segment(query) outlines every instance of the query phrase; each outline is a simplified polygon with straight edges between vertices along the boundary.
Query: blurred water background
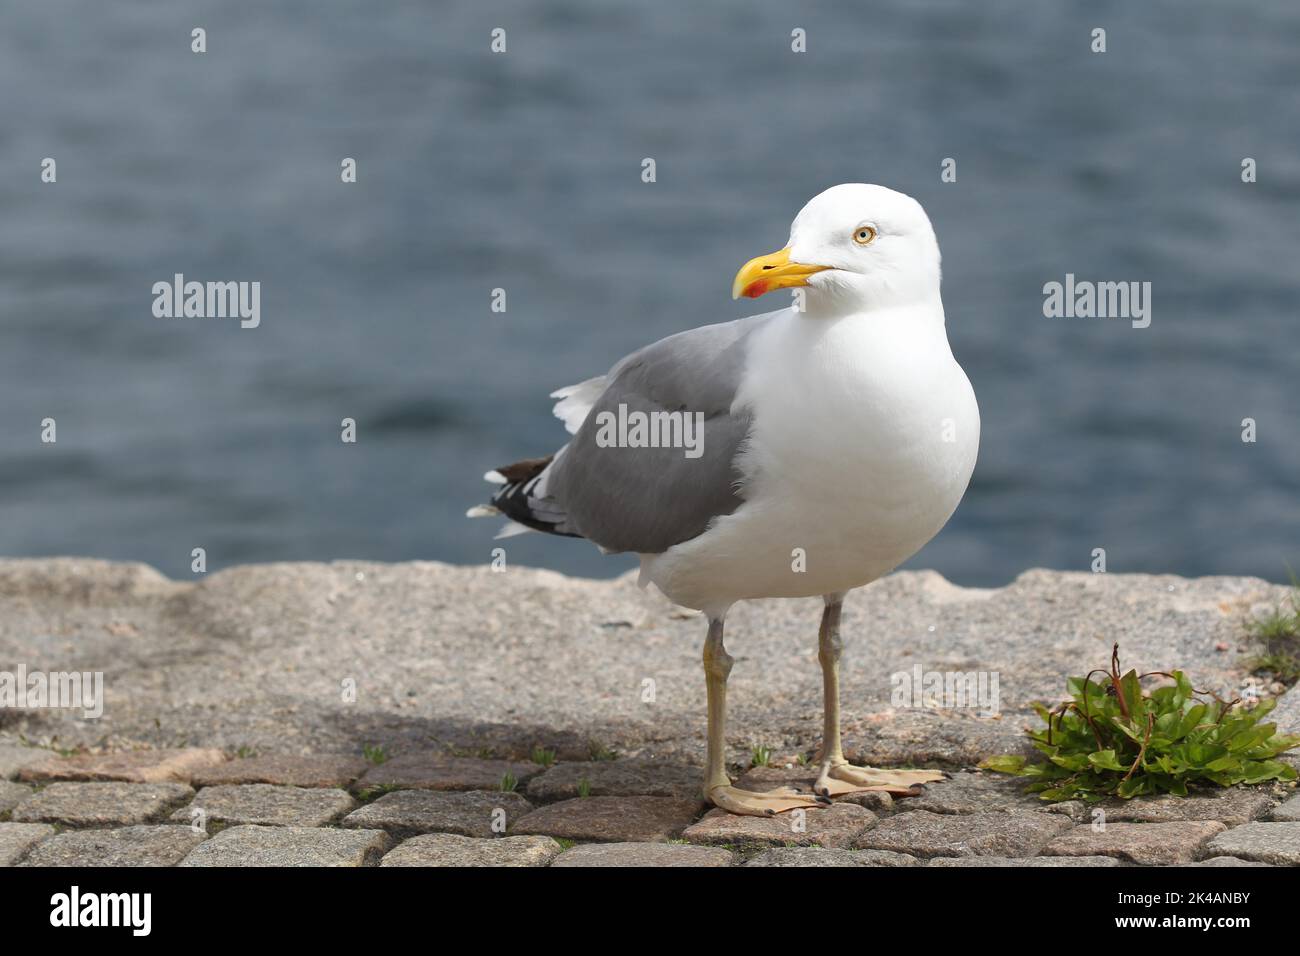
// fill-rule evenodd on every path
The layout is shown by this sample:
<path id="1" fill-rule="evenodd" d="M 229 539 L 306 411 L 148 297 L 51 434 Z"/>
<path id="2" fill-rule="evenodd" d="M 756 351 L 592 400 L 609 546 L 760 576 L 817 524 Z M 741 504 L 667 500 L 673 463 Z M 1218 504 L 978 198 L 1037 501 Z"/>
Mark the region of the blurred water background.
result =
<path id="1" fill-rule="evenodd" d="M 174 577 L 190 577 L 190 549 L 206 547 L 210 567 L 286 559 L 489 560 L 495 522 L 465 521 L 487 467 L 551 451 L 565 438 L 546 393 L 604 370 L 629 349 L 684 328 L 776 307 L 729 300 L 729 282 L 742 261 L 781 246 L 795 211 L 816 192 L 841 181 L 875 181 L 913 194 L 926 205 L 942 243 L 949 336 L 980 397 L 984 437 L 974 482 L 952 523 L 914 562 L 964 584 L 1000 584 L 1028 567 L 1088 568 L 1093 547 L 1106 547 L 1110 571 L 1255 574 L 1279 581 L 1300 559 L 1300 96 L 1300 6 L 1292 0 L 1062 4 L 1032 0 L 785 3 L 434 2 L 41 2 L 6 4 L 0 22 L 0 554 L 72 554 L 147 561 Z M 193 279 L 261 281 L 262 326 L 242 331 L 235 321 L 154 319 L 151 286 L 180 272 Z M 1042 317 L 1042 285 L 1070 272 L 1082 279 L 1151 281 L 1153 324 Z M 530 536 L 509 542 L 511 562 L 610 576 L 633 562 L 602 558 L 585 542 Z M 341 158 L 358 159 L 359 183 L 340 184 Z M 342 417 L 358 421 L 357 445 L 338 441 Z M 493 27 L 507 29 L 507 54 L 488 52 Z M 39 182 L 42 158 L 57 159 L 57 185 Z M 44 417 L 57 419 L 57 445 L 38 441 Z M 208 53 L 189 51 L 193 27 L 207 29 Z M 1241 183 L 1240 162 L 1257 159 L 1259 183 Z M 641 158 L 656 158 L 658 182 L 641 183 Z M 940 183 L 942 158 L 957 159 L 957 183 Z M 492 288 L 507 289 L 508 312 L 489 311 Z M 1090 30 L 1107 29 L 1107 53 L 1090 52 Z M 1258 443 L 1239 440 L 1244 417 L 1258 421 Z M 792 28 L 806 29 L 808 53 L 791 53 Z"/>

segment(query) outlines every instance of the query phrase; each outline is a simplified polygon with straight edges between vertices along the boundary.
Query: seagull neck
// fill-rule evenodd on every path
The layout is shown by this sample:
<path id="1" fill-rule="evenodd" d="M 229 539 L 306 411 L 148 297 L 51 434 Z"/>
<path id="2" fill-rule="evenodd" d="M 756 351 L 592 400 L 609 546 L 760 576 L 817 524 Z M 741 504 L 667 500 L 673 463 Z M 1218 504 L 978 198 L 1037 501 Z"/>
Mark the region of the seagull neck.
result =
<path id="1" fill-rule="evenodd" d="M 929 293 L 902 295 L 892 290 L 887 294 L 865 296 L 861 295 L 848 295 L 831 291 L 815 290 L 817 294 L 807 294 L 801 314 L 805 318 L 817 320 L 835 319 L 897 309 L 916 309 L 924 314 L 938 315 L 939 323 L 943 324 L 943 312 L 941 298 L 937 289 Z"/>

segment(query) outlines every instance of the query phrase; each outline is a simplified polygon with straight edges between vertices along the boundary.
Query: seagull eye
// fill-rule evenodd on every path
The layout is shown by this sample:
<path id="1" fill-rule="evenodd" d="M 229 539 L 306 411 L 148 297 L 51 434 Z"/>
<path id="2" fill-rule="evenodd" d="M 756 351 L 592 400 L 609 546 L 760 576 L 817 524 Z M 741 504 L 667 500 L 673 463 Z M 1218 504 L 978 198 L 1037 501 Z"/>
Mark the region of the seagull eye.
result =
<path id="1" fill-rule="evenodd" d="M 853 241 L 858 244 L 864 246 L 869 244 L 875 239 L 877 234 L 875 229 L 870 226 L 863 225 L 856 228 L 853 234 Z"/>

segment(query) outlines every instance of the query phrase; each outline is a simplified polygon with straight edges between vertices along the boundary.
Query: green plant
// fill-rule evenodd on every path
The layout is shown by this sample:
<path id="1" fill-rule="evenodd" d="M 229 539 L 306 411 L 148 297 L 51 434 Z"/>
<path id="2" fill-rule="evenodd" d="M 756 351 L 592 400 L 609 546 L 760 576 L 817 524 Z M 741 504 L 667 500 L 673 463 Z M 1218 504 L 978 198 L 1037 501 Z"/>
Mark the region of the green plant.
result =
<path id="1" fill-rule="evenodd" d="M 483 760 L 496 759 L 497 755 L 494 747 L 488 746 L 464 747 L 459 746 L 451 746 L 446 748 L 448 753 L 452 756 L 460 758 L 482 759 Z"/>
<path id="2" fill-rule="evenodd" d="M 589 797 L 591 793 L 591 783 L 585 778 L 583 778 L 578 781 L 577 792 L 579 797 L 584 798 Z"/>
<path id="3" fill-rule="evenodd" d="M 369 803 L 388 793 L 393 792 L 400 788 L 394 784 L 380 784 L 362 789 L 357 792 L 357 797 L 360 802 L 365 803 Z"/>
<path id="4" fill-rule="evenodd" d="M 766 747 L 762 745 L 757 745 L 752 748 L 751 757 L 751 766 L 756 767 L 765 767 L 769 765 L 771 760 L 771 751 Z"/>
<path id="5" fill-rule="evenodd" d="M 544 748 L 540 746 L 535 746 L 531 752 L 530 759 L 534 763 L 544 767 L 551 767 L 556 761 L 556 750 Z"/>
<path id="6" fill-rule="evenodd" d="M 1277 605 L 1262 617 L 1249 619 L 1246 626 L 1247 633 L 1261 645 L 1260 652 L 1247 660 L 1246 664 L 1253 673 L 1267 673 L 1288 686 L 1300 681 L 1300 585 L 1293 576 L 1292 590 L 1287 600 Z"/>
<path id="7" fill-rule="evenodd" d="M 592 761 L 611 761 L 616 759 L 617 755 L 615 751 L 607 747 L 602 743 L 592 739 L 589 743 L 589 756 Z"/>
<path id="8" fill-rule="evenodd" d="M 376 766 L 384 763 L 389 759 L 385 748 L 380 745 L 363 745 L 363 754 L 365 759 Z"/>
<path id="9" fill-rule="evenodd" d="M 501 792 L 515 792 L 518 785 L 518 780 L 512 773 L 506 772 L 500 781 L 499 788 Z"/>
<path id="10" fill-rule="evenodd" d="M 981 768 L 1031 778 L 1028 790 L 1049 801 L 1078 799 L 1096 801 L 1111 796 L 1124 799 L 1163 792 L 1185 796 L 1191 783 L 1225 786 L 1297 779 L 1297 771 L 1274 757 L 1300 744 L 1300 738 L 1276 734 L 1276 724 L 1260 722 L 1276 704 L 1270 698 L 1248 709 L 1240 700 L 1224 701 L 1216 695 L 1196 690 L 1182 672 L 1120 673 L 1118 643 L 1113 648 L 1109 671 L 1098 669 L 1081 678 L 1070 678 L 1066 683 L 1071 699 L 1050 710 L 1039 703 L 1034 707 L 1047 726 L 1029 732 L 1035 748 L 1048 758 L 1043 762 L 1029 764 L 1023 756 L 1005 755 L 985 759 Z M 1147 691 L 1141 681 L 1160 676 L 1171 682 Z"/>

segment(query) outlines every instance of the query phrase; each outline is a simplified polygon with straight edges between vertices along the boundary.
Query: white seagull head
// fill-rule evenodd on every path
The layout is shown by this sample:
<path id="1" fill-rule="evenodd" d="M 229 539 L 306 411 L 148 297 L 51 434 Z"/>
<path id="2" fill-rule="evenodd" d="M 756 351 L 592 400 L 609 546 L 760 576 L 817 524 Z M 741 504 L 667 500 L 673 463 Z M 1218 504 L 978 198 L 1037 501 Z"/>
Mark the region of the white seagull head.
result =
<path id="1" fill-rule="evenodd" d="M 875 184 L 841 184 L 825 190 L 807 203 L 793 221 L 788 246 L 777 252 L 752 259 L 742 267 L 733 284 L 733 298 L 743 296 L 754 298 L 778 288 L 807 287 L 806 312 L 811 315 L 862 311 L 937 298 L 940 280 L 940 254 L 932 226 L 922 206 L 910 196 Z"/>

